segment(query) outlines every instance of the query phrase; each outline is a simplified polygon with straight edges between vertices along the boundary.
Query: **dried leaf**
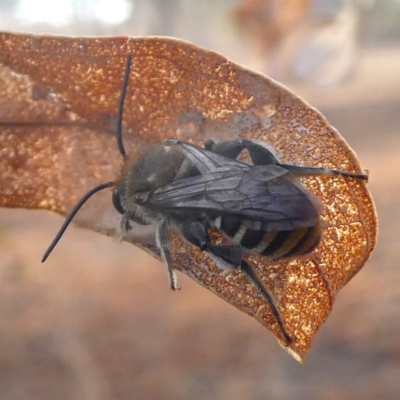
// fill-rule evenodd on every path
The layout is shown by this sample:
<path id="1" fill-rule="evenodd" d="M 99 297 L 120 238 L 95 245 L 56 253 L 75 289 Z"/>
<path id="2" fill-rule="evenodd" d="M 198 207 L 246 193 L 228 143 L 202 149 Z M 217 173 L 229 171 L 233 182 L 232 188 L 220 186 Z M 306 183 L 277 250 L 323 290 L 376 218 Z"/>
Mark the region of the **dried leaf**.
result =
<path id="1" fill-rule="evenodd" d="M 87 38 L 43 37 L 2 33 L 0 39 L 0 108 L 1 171 L 0 205 L 4 207 L 44 208 L 65 215 L 82 195 L 99 183 L 115 179 L 118 175 L 121 162 L 114 135 L 118 101 L 127 53 L 134 55 L 124 114 L 124 139 L 130 158 L 135 159 L 152 143 L 171 136 L 200 143 L 209 138 L 224 140 L 245 137 L 269 143 L 275 147 L 283 162 L 297 165 L 322 166 L 352 172 L 361 172 L 357 158 L 342 138 L 318 112 L 285 88 L 268 78 L 240 67 L 221 56 L 178 40 L 159 38 Z M 329 314 L 337 293 L 364 264 L 373 250 L 376 239 L 376 219 L 374 207 L 365 183 L 338 177 L 304 178 L 304 184 L 322 199 L 324 206 L 323 217 L 325 228 L 322 242 L 312 254 L 305 257 L 276 262 L 263 257 L 249 256 L 258 273 L 274 294 L 287 330 L 293 339 L 290 351 L 297 360 L 302 361 L 318 331 Z M 175 266 L 231 304 L 255 318 L 280 338 L 281 333 L 264 299 L 241 272 L 222 272 L 215 267 L 207 256 L 174 235 L 173 250 Z M 74 222 L 84 227 L 108 235 L 119 235 L 120 216 L 113 208 L 108 191 L 102 191 L 90 200 L 78 214 Z M 154 230 L 133 230 L 128 240 L 158 257 L 154 241 Z"/>

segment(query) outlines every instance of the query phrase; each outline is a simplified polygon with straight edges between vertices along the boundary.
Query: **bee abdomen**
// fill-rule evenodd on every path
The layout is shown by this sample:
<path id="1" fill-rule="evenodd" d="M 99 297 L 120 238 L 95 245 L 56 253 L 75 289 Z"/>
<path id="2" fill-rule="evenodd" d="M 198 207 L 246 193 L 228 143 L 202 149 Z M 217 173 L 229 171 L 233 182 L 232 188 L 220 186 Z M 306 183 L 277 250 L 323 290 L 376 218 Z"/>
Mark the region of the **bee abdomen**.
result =
<path id="1" fill-rule="evenodd" d="M 260 254 L 277 259 L 287 257 L 298 256 L 310 253 L 319 244 L 321 237 L 321 228 L 318 222 L 314 227 L 299 228 L 289 231 L 282 231 L 277 233 L 271 243 L 267 246 L 264 249 Z M 274 232 L 265 234 L 268 236 Z"/>
<path id="2" fill-rule="evenodd" d="M 221 220 L 220 225 L 220 229 L 224 232 L 229 236 L 233 238 L 238 234 L 243 225 L 241 222 L 240 218 L 233 216 L 223 216 Z"/>
<path id="3" fill-rule="evenodd" d="M 321 225 L 319 220 L 316 225 L 307 229 L 303 235 L 298 235 L 298 240 L 295 246 L 287 253 L 286 253 L 284 257 L 289 257 L 297 255 L 302 255 L 307 254 L 313 251 L 318 245 L 321 239 L 322 235 L 322 230 Z"/>
<path id="4" fill-rule="evenodd" d="M 266 232 L 247 228 L 240 220 L 239 218 L 230 216 L 222 218 L 220 229 L 222 229 L 228 236 L 232 237 L 233 241 L 252 252 L 276 259 L 302 255 L 309 253 L 317 246 L 321 238 L 321 226 L 319 221 L 315 226 L 311 227 L 299 228 L 291 230 Z"/>

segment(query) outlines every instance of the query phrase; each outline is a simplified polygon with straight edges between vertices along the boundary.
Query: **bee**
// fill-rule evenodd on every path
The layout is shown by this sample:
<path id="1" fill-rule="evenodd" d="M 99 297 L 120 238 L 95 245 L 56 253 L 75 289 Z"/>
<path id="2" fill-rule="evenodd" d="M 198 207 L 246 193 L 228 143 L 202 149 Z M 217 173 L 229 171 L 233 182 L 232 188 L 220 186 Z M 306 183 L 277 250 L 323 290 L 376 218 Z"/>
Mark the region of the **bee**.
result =
<path id="1" fill-rule="evenodd" d="M 317 197 L 313 195 L 302 184 L 298 178 L 304 176 L 336 175 L 352 179 L 367 180 L 367 175 L 350 173 L 322 168 L 302 167 L 281 163 L 268 148 L 260 143 L 245 139 L 232 140 L 218 143 L 211 139 L 206 140 L 203 147 L 174 139 L 168 139 L 150 148 L 133 164 L 129 162 L 122 140 L 122 121 L 124 101 L 130 73 L 131 59 L 129 54 L 127 62 L 118 109 L 117 134 L 117 143 L 124 162 L 121 175 L 118 180 L 98 185 L 83 196 L 70 213 L 43 257 L 45 261 L 82 205 L 95 193 L 106 188 L 113 188 L 112 199 L 113 206 L 121 215 L 121 232 L 126 234 L 137 225 L 155 225 L 155 237 L 157 246 L 168 273 L 170 285 L 173 290 L 179 289 L 171 258 L 170 230 L 175 229 L 192 245 L 208 253 L 217 266 L 225 270 L 241 270 L 260 292 L 269 305 L 282 334 L 284 345 L 289 346 L 292 340 L 286 330 L 273 296 L 252 267 L 244 258 L 246 251 L 277 260 L 284 258 L 300 256 L 312 252 L 321 240 L 322 228 L 320 217 L 322 207 Z M 217 229 L 229 239 L 228 243 L 214 243 L 210 237 L 210 229 Z M 245 149 L 248 153 L 252 163 L 237 160 Z"/>

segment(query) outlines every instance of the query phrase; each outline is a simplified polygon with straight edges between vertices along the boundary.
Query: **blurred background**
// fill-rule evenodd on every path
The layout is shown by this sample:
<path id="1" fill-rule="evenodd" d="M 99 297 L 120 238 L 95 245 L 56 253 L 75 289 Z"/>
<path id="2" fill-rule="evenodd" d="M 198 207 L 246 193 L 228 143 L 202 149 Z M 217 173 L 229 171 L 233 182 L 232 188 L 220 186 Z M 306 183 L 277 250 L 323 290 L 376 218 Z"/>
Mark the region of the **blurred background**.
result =
<path id="1" fill-rule="evenodd" d="M 0 209 L 0 395 L 2 400 L 47 399 L 232 399 L 400 399 L 400 201 L 400 0 L 94 0 L 0 0 L 0 30 L 73 35 L 164 35 L 178 37 L 219 52 L 236 62 L 265 73 L 283 82 L 324 114 L 356 151 L 363 167 L 370 171 L 369 187 L 375 199 L 380 223 L 380 235 L 377 249 L 365 267 L 340 294 L 330 317 L 320 332 L 303 367 L 282 351 L 271 334 L 255 321 L 180 274 L 181 292 L 173 293 L 169 288 L 164 268 L 159 262 L 129 244 L 122 244 L 97 234 L 72 227 L 47 263 L 42 265 L 39 260 L 62 222 L 62 217 L 39 211 Z"/>

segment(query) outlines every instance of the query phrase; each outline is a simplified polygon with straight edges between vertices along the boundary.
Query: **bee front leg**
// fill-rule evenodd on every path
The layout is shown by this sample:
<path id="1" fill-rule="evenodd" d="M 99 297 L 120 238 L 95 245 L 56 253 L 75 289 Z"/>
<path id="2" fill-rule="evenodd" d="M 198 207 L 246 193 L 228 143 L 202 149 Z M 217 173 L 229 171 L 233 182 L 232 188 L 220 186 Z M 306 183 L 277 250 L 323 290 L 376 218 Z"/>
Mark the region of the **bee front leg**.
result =
<path id="1" fill-rule="evenodd" d="M 130 219 L 129 213 L 125 213 L 122 215 L 121 224 L 121 238 L 122 238 L 131 230 Z"/>
<path id="2" fill-rule="evenodd" d="M 161 221 L 156 228 L 156 244 L 160 251 L 161 257 L 167 270 L 171 289 L 175 291 L 180 289 L 177 284 L 177 277 L 173 269 L 170 251 L 169 228 L 169 223 L 165 220 Z"/>

